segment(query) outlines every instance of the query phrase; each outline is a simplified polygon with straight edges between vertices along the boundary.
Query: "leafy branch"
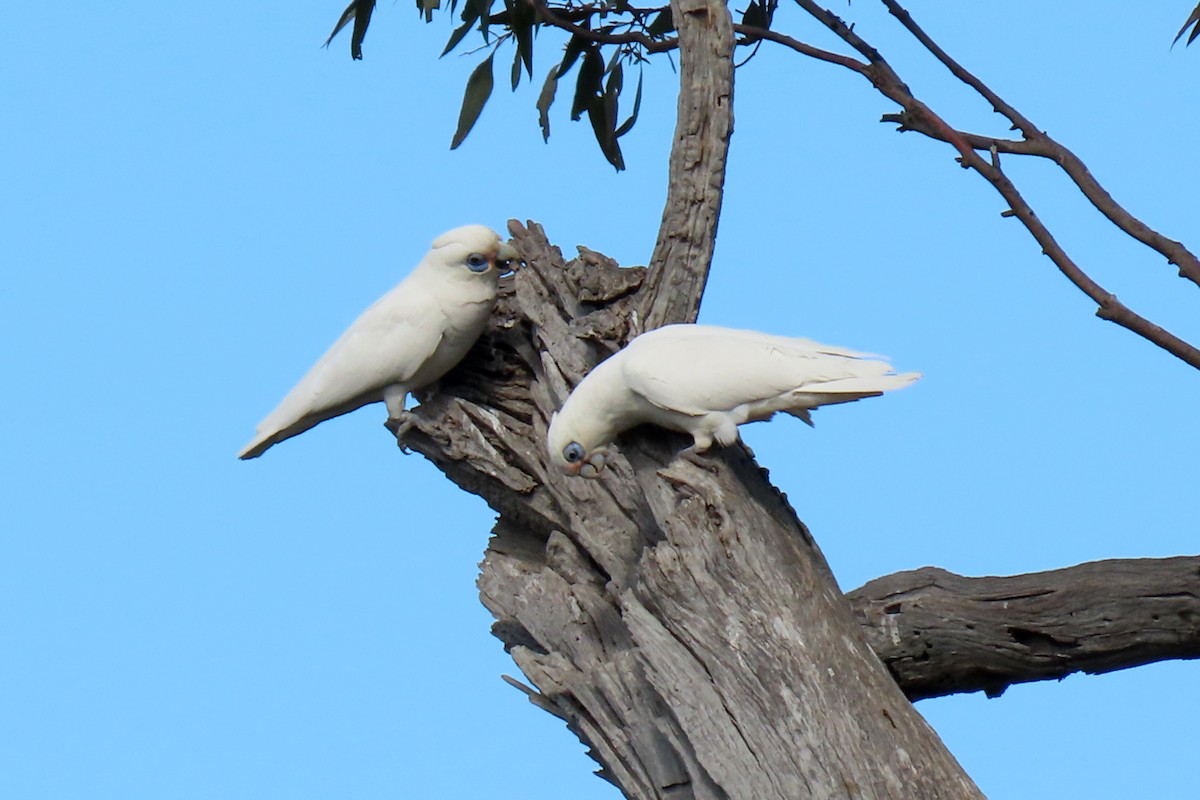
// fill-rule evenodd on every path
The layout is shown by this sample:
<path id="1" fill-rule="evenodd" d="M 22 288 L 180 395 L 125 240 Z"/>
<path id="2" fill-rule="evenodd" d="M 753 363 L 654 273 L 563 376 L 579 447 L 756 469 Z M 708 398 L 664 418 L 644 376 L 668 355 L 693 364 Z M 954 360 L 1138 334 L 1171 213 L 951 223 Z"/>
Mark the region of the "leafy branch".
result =
<path id="1" fill-rule="evenodd" d="M 778 0 L 751 0 L 733 27 L 737 45 L 758 48 L 764 41 L 783 46 L 805 56 L 852 70 L 870 81 L 876 90 L 900 106 L 902 111 L 883 115 L 882 121 L 896 123 L 899 131 L 912 131 L 953 145 L 963 168 L 975 171 L 997 190 L 1009 206 L 1002 215 L 1018 219 L 1062 274 L 1097 304 L 1097 315 L 1135 333 L 1200 370 L 1200 349 L 1130 309 L 1113 293 L 1090 277 L 1058 242 L 1002 168 L 1001 155 L 1037 156 L 1056 163 L 1089 201 L 1119 229 L 1163 256 L 1183 277 L 1200 286 L 1200 259 L 1181 243 L 1155 231 L 1117 202 L 1101 185 L 1078 156 L 1044 132 L 939 47 L 896 0 L 880 0 L 903 27 L 957 79 L 966 84 L 1009 121 L 1021 138 L 997 138 L 956 129 L 916 97 L 879 51 L 831 11 L 810 0 L 796 0 L 798 6 L 838 36 L 858 57 L 826 51 L 771 29 Z M 575 70 L 569 117 L 577 121 L 586 115 L 603 156 L 618 170 L 625 168 L 619 140 L 636 125 L 643 98 L 642 66 L 653 55 L 679 48 L 678 32 L 670 6 L 637 7 L 626 0 L 590 2 L 535 0 L 503 0 L 503 8 L 492 13 L 497 0 L 463 0 L 460 19 L 441 55 L 458 49 L 473 31 L 479 32 L 488 54 L 469 76 L 451 149 L 461 145 L 477 121 L 494 87 L 493 63 L 502 46 L 513 45 L 511 85 L 515 92 L 523 74 L 533 77 L 533 44 L 543 27 L 568 33 L 561 58 L 547 73 L 535 103 L 544 140 L 550 135 L 550 111 L 562 82 Z M 358 59 L 375 0 L 355 0 L 345 9 L 326 44 L 352 21 L 351 54 Z M 637 66 L 639 74 L 632 108 L 622 121 L 619 108 L 627 67 Z M 1176 42 L 1190 29 L 1187 45 L 1200 36 L 1200 4 L 1174 38 Z M 414 0 L 423 19 L 430 22 L 437 0 Z M 458 13 L 459 0 L 451 0 L 447 13 Z"/>

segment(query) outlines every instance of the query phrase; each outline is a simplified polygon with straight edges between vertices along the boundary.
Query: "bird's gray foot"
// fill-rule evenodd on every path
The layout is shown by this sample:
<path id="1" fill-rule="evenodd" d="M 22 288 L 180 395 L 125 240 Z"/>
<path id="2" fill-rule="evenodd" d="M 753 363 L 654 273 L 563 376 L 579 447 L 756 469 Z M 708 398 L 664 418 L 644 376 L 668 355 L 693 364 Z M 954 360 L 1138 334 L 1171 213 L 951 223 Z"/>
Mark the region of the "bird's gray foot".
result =
<path id="1" fill-rule="evenodd" d="M 384 423 L 386 428 L 395 435 L 399 448 L 406 454 L 410 452 L 403 440 L 408 431 L 415 423 L 415 417 L 411 412 L 405 411 L 401 411 L 399 418 L 391 417 Z"/>

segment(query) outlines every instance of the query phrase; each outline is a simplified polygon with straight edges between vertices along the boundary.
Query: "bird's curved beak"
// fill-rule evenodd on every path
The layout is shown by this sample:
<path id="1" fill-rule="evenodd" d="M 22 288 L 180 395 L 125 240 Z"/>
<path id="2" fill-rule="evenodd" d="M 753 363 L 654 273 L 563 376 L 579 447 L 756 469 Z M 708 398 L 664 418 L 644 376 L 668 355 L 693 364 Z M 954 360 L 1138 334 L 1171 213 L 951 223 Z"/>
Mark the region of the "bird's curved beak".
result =
<path id="1" fill-rule="evenodd" d="M 495 258 L 495 264 L 497 269 L 501 275 L 506 275 L 514 271 L 521 262 L 520 256 L 516 249 L 507 243 L 501 243 L 498 248 Z"/>

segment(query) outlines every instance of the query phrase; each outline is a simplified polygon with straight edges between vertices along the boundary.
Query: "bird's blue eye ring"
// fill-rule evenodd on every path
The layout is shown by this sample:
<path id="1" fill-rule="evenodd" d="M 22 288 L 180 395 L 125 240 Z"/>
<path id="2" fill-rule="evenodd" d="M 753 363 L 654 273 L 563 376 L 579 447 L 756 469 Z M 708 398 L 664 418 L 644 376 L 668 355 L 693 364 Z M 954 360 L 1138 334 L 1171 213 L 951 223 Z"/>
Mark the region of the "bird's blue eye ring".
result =
<path id="1" fill-rule="evenodd" d="M 474 272 L 481 273 L 487 270 L 490 266 L 490 262 L 487 256 L 481 253 L 472 253 L 466 258 L 466 263 L 470 270 Z"/>
<path id="2" fill-rule="evenodd" d="M 585 455 L 584 449 L 578 442 L 572 442 L 563 449 L 563 456 L 567 463 L 573 464 L 582 461 Z"/>

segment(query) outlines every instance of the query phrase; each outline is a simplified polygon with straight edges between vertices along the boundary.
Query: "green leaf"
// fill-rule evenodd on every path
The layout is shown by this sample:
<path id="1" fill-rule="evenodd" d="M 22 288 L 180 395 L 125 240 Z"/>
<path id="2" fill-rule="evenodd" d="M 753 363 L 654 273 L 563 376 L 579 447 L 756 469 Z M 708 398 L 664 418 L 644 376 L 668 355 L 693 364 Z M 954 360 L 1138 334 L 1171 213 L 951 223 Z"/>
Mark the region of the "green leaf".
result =
<path id="1" fill-rule="evenodd" d="M 362 51 L 361 47 L 375 4 L 375 0 L 352 0 L 344 11 L 324 45 L 327 48 L 333 39 L 352 19 L 354 23 L 351 38 L 351 54 L 353 59 L 362 60 Z"/>
<path id="2" fill-rule="evenodd" d="M 646 29 L 646 33 L 653 38 L 663 38 L 667 34 L 675 30 L 671 9 L 668 7 L 659 13 Z"/>
<path id="3" fill-rule="evenodd" d="M 587 111 L 597 142 L 606 158 L 618 171 L 623 170 L 625 166 L 622 153 L 613 134 L 606 108 L 606 98 L 602 95 L 596 95 L 589 99 Z"/>
<path id="4" fill-rule="evenodd" d="M 533 54 L 533 34 L 536 22 L 536 13 L 529 0 L 506 0 L 510 13 L 510 19 L 508 26 L 515 38 L 517 51 L 525 66 L 530 78 L 532 78 Z"/>
<path id="5" fill-rule="evenodd" d="M 621 64 L 617 63 L 609 75 L 604 94 L 604 125 L 608 139 L 614 146 L 616 141 L 615 130 L 619 96 L 623 86 L 623 70 Z"/>
<path id="6" fill-rule="evenodd" d="M 757 2 L 757 0 L 751 0 L 743 14 L 741 24 L 761 28 L 766 20 L 766 16 L 765 7 Z"/>
<path id="7" fill-rule="evenodd" d="M 522 71 L 522 58 L 519 49 L 514 55 L 514 59 L 511 71 L 511 89 L 516 92 L 520 82 Z"/>
<path id="8" fill-rule="evenodd" d="M 1200 4 L 1198 4 L 1179 31 L 1173 41 L 1172 46 L 1180 39 L 1188 28 L 1194 26 L 1186 41 L 1185 46 L 1189 46 L 1200 34 Z"/>
<path id="9" fill-rule="evenodd" d="M 456 47 L 471 29 L 476 19 L 472 19 L 454 30 L 444 49 L 439 57 L 444 56 Z"/>
<path id="10" fill-rule="evenodd" d="M 640 106 L 642 99 L 642 83 L 643 75 L 640 69 L 635 97 L 634 104 L 630 117 L 615 131 L 614 138 L 620 138 L 630 131 L 636 122 L 640 110 Z"/>
<path id="11" fill-rule="evenodd" d="M 558 76 L 564 76 L 572 67 L 580 55 L 588 49 L 589 43 L 586 39 L 577 34 L 573 34 L 567 43 L 563 59 L 558 68 Z"/>
<path id="12" fill-rule="evenodd" d="M 488 33 L 491 15 L 490 11 L 494 0 L 480 0 L 479 5 L 480 7 L 479 16 L 481 23 L 480 29 L 485 42 L 489 41 Z"/>
<path id="13" fill-rule="evenodd" d="M 539 115 L 539 122 L 543 135 L 544 142 L 548 141 L 550 133 L 550 124 L 548 115 L 549 109 L 554 100 L 556 92 L 559 66 L 555 65 L 549 72 L 537 100 L 536 105 Z"/>
<path id="14" fill-rule="evenodd" d="M 742 16 L 742 25 L 763 29 L 770 29 L 773 17 L 777 7 L 777 0 L 752 0 Z M 748 34 L 747 41 L 753 41 L 759 38 Z"/>
<path id="15" fill-rule="evenodd" d="M 589 46 L 584 54 L 576 84 L 576 89 L 572 105 L 571 120 L 579 120 L 583 112 L 588 109 L 591 99 L 602 97 L 602 82 L 604 71 L 604 63 L 597 46 Z"/>
<path id="16" fill-rule="evenodd" d="M 619 66 L 619 62 L 622 54 L 622 48 L 616 48 L 605 67 L 605 74 L 612 72 L 615 68 Z"/>
<path id="17" fill-rule="evenodd" d="M 617 62 L 610 65 L 609 72 L 609 77 L 606 88 L 606 93 L 614 94 L 614 99 L 620 93 L 623 88 L 623 68 L 621 63 Z"/>
<path id="18" fill-rule="evenodd" d="M 418 10 L 423 17 L 426 23 L 431 23 L 433 16 L 433 11 L 441 7 L 440 0 L 416 0 L 416 5 Z"/>
<path id="19" fill-rule="evenodd" d="M 483 0 L 466 0 L 461 18 L 464 23 L 471 23 L 479 19 L 487 9 Z"/>
<path id="20" fill-rule="evenodd" d="M 492 91 L 494 83 L 492 69 L 495 50 L 492 54 L 473 70 L 467 82 L 457 128 L 450 149 L 456 149 L 465 140 L 478 118 Z"/>

